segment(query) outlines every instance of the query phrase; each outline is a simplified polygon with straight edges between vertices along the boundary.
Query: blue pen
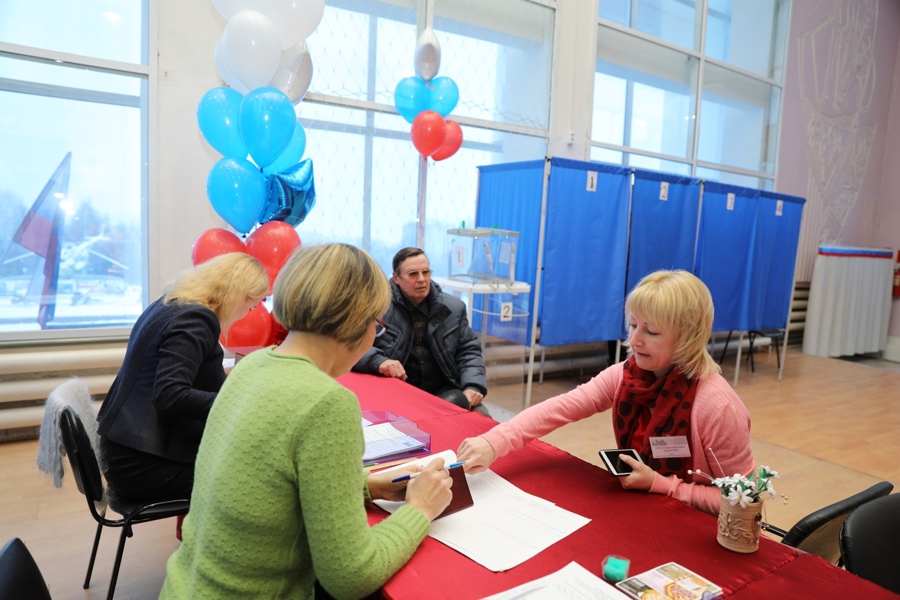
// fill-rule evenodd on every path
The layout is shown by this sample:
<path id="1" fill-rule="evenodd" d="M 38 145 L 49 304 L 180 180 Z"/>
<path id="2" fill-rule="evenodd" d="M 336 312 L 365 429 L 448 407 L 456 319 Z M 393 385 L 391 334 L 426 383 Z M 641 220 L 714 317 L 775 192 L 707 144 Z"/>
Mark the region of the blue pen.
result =
<path id="1" fill-rule="evenodd" d="M 416 478 L 419 474 L 419 471 L 415 473 L 409 474 L 393 479 L 392 482 L 393 483 L 401 482 Z M 444 469 L 447 470 L 461 466 L 465 464 L 466 461 L 453 463 Z"/>

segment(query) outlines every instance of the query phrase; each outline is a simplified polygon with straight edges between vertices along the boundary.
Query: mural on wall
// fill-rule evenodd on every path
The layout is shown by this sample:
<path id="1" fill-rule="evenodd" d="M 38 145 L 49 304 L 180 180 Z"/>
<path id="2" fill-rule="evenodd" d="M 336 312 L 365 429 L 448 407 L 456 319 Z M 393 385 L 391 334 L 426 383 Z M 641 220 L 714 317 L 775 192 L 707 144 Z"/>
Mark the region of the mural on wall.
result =
<path id="1" fill-rule="evenodd" d="M 801 98 L 807 136 L 809 167 L 806 210 L 800 243 L 797 279 L 809 281 L 819 242 L 841 243 L 842 231 L 848 215 L 858 199 L 872 149 L 876 126 L 874 122 L 863 122 L 873 102 L 876 79 L 874 49 L 879 0 L 835 0 L 815 3 L 815 24 L 798 36 L 798 46 Z"/>

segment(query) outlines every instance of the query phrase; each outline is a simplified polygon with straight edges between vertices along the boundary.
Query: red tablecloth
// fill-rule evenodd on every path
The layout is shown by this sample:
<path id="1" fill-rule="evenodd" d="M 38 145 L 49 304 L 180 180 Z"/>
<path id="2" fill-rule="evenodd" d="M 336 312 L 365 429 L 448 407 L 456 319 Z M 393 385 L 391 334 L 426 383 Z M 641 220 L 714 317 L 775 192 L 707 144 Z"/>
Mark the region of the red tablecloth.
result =
<path id="1" fill-rule="evenodd" d="M 549 500 L 566 509 L 591 519 L 590 523 L 521 565 L 502 573 L 493 572 L 429 537 L 412 558 L 383 588 L 384 597 L 408 600 L 481 598 L 549 574 L 574 560 L 595 574 L 602 574 L 602 560 L 611 553 L 630 559 L 632 575 L 674 560 L 722 587 L 727 598 L 820 598 L 843 597 L 896 598 L 893 594 L 816 558 L 764 537 L 757 552 L 744 555 L 726 550 L 716 542 L 716 518 L 668 497 L 623 489 L 617 479 L 602 470 L 544 442 L 534 441 L 523 449 L 496 461 L 491 469 L 523 490 Z M 477 413 L 467 412 L 395 380 L 353 374 L 340 379 L 341 383 L 357 392 L 363 409 L 388 410 L 416 421 L 419 427 L 432 435 L 432 452 L 457 448 L 463 439 L 484 432 L 496 423 Z M 376 507 L 369 508 L 370 523 L 384 519 L 388 514 Z"/>

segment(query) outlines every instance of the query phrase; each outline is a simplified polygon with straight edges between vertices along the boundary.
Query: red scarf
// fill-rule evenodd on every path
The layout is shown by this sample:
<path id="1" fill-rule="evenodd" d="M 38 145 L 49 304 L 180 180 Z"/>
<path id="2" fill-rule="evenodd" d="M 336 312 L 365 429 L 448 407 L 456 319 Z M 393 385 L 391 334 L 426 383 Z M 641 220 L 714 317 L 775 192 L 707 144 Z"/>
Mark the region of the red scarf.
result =
<path id="1" fill-rule="evenodd" d="M 630 448 L 637 450 L 646 464 L 663 476 L 676 475 L 687 482 L 691 480 L 686 471 L 692 469 L 693 462 L 691 457 L 658 459 L 653 458 L 650 443 L 650 437 L 685 435 L 691 446 L 691 412 L 696 392 L 696 382 L 688 379 L 674 367 L 664 376 L 657 379 L 653 373 L 639 368 L 630 356 L 623 365 L 623 381 L 614 403 L 613 427 L 619 449 Z"/>

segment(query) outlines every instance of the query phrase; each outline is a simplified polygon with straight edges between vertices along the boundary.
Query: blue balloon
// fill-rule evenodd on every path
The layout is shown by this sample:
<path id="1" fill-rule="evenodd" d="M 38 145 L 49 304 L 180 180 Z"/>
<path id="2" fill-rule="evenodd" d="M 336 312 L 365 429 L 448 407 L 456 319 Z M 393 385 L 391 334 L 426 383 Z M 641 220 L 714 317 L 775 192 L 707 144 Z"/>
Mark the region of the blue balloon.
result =
<path id="1" fill-rule="evenodd" d="M 202 98 L 197 109 L 197 120 L 202 135 L 213 148 L 226 157 L 241 158 L 246 158 L 248 152 L 242 140 L 238 126 L 238 116 L 243 96 L 233 89 L 224 87 L 210 89 Z"/>
<path id="2" fill-rule="evenodd" d="M 277 173 L 267 178 L 267 199 L 264 208 L 259 217 L 259 223 L 265 223 L 271 221 L 283 221 L 294 227 L 301 224 L 315 204 L 316 200 L 312 159 L 307 158 L 286 171 Z"/>
<path id="3" fill-rule="evenodd" d="M 238 123 L 241 137 L 251 156 L 259 167 L 266 167 L 276 160 L 289 144 L 294 132 L 296 117 L 292 103 L 284 93 L 274 88 L 264 87 L 252 91 L 245 96 L 241 104 Z"/>
<path id="4" fill-rule="evenodd" d="M 285 149 L 278 158 L 267 167 L 262 170 L 265 175 L 286 171 L 297 165 L 304 153 L 306 145 L 306 136 L 305 132 L 298 118 L 296 122 L 293 136 Z"/>
<path id="5" fill-rule="evenodd" d="M 430 93 L 429 109 L 434 111 L 445 117 L 453 111 L 457 104 L 459 99 L 459 92 L 457 84 L 450 77 L 438 77 L 431 80 L 430 84 L 431 88 Z"/>
<path id="6" fill-rule="evenodd" d="M 416 116 L 428 108 L 430 92 L 428 85 L 425 81 L 417 77 L 406 77 L 399 82 L 396 87 L 394 93 L 395 106 L 402 117 L 410 123 L 412 123 Z"/>
<path id="7" fill-rule="evenodd" d="M 207 181 L 207 194 L 215 211 L 238 232 L 246 234 L 253 228 L 266 202 L 266 178 L 254 165 L 245 159 L 223 158 L 215 164 L 209 173 Z"/>

